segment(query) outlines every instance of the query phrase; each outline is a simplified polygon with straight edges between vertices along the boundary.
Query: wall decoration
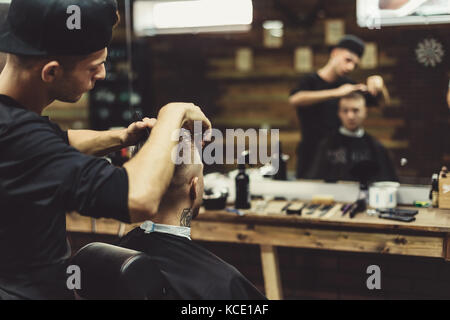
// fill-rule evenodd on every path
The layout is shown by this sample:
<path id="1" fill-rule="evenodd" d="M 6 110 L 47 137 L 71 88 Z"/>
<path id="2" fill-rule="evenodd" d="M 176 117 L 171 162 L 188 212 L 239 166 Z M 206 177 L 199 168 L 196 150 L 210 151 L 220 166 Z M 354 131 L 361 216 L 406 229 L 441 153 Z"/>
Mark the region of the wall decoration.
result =
<path id="1" fill-rule="evenodd" d="M 264 37 L 264 46 L 267 48 L 278 48 L 282 47 L 283 44 L 284 26 L 283 22 L 278 20 L 268 20 L 263 23 Z"/>
<path id="2" fill-rule="evenodd" d="M 295 50 L 294 57 L 294 67 L 295 71 L 300 72 L 309 72 L 313 71 L 314 66 L 313 59 L 313 52 L 311 48 L 309 47 L 300 47 Z"/>
<path id="3" fill-rule="evenodd" d="M 336 45 L 341 39 L 345 34 L 345 21 L 341 19 L 330 19 L 325 22 L 325 43 L 328 45 Z"/>
<path id="4" fill-rule="evenodd" d="M 419 42 L 415 50 L 416 58 L 418 62 L 426 67 L 435 67 L 442 63 L 445 55 L 445 51 L 444 46 L 441 42 L 434 38 L 426 38 Z"/>
<path id="5" fill-rule="evenodd" d="M 378 67 L 378 47 L 376 43 L 366 42 L 365 52 L 361 60 L 360 65 L 362 69 L 374 69 Z"/>
<path id="6" fill-rule="evenodd" d="M 239 71 L 245 71 L 243 72 L 251 71 L 253 68 L 253 53 L 251 49 L 249 48 L 238 48 L 236 52 L 236 61 L 235 59 L 236 69 Z"/>

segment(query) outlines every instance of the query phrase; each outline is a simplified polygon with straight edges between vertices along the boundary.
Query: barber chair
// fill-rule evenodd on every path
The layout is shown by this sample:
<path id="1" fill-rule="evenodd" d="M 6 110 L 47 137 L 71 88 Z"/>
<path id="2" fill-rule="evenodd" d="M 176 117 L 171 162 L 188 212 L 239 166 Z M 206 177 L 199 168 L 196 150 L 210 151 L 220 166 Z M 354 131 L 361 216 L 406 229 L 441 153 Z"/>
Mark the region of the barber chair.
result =
<path id="1" fill-rule="evenodd" d="M 79 267 L 81 271 L 81 288 L 76 291 L 77 296 L 82 299 L 91 300 L 157 300 L 164 299 L 166 291 L 166 281 L 159 269 L 152 259 L 144 253 L 103 243 L 95 242 L 82 247 L 72 258 L 71 264 Z"/>

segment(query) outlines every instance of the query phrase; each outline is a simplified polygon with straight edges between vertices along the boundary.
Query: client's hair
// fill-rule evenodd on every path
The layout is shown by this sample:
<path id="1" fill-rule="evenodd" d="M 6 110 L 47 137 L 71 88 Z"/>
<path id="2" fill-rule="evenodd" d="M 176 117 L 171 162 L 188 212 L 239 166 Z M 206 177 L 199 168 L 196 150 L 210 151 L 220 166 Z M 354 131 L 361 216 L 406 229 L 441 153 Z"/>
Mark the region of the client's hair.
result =
<path id="1" fill-rule="evenodd" d="M 366 99 L 364 95 L 361 91 L 355 91 L 341 98 L 341 100 L 362 100 L 366 101 Z"/>
<path id="2" fill-rule="evenodd" d="M 176 164 L 174 173 L 173 178 L 171 182 L 170 187 L 178 187 L 182 186 L 188 182 L 190 170 L 193 169 L 193 166 L 200 165 L 202 164 L 198 148 L 196 146 L 190 139 L 182 138 L 179 143 L 177 147 L 177 152 L 175 160 L 174 158 Z M 185 154 L 186 150 L 189 153 Z"/>

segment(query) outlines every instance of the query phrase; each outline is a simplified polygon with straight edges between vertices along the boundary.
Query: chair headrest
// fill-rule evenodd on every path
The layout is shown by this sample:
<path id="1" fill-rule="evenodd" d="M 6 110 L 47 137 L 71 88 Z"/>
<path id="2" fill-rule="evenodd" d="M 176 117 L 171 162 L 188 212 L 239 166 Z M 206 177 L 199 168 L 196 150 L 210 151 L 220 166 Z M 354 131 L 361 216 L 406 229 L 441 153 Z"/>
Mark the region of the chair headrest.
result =
<path id="1" fill-rule="evenodd" d="M 71 264 L 79 267 L 81 271 L 81 289 L 75 291 L 82 299 L 133 299 L 137 300 L 146 299 L 162 299 L 165 291 L 166 282 L 164 277 L 155 263 L 147 254 L 129 249 L 119 247 L 104 243 L 94 242 L 83 247 L 72 258 Z"/>

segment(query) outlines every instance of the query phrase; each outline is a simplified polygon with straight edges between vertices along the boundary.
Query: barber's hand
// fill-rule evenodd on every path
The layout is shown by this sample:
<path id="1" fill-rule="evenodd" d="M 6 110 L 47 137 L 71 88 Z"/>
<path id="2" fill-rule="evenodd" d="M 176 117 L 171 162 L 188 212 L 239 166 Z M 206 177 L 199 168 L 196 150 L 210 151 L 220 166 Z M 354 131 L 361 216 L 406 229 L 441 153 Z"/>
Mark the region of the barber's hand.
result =
<path id="1" fill-rule="evenodd" d="M 370 76 L 367 80 L 367 87 L 368 91 L 372 96 L 376 96 L 381 92 L 382 92 L 384 85 L 384 81 L 382 77 L 377 75 L 373 76 Z"/>
<path id="2" fill-rule="evenodd" d="M 367 90 L 367 86 L 363 84 L 354 84 L 356 85 L 350 84 L 345 84 L 336 89 L 336 95 L 339 97 L 343 97 L 348 95 L 354 92 L 359 91 L 366 92 Z"/>
<path id="3" fill-rule="evenodd" d="M 202 123 L 202 129 L 206 130 L 210 130 L 212 127 L 210 120 L 205 116 L 201 109 L 197 106 L 192 104 L 187 108 L 184 119 L 183 123 L 183 127 L 189 129 L 189 130 L 194 129 L 194 122 L 197 121 L 201 121 Z"/>
<path id="4" fill-rule="evenodd" d="M 122 138 L 124 147 L 125 146 L 129 146 L 136 145 L 145 135 L 147 131 L 147 129 L 150 130 L 154 127 L 157 121 L 157 120 L 153 118 L 151 119 L 147 117 L 141 121 L 135 122 L 130 125 L 127 129 L 125 129 L 123 138 Z"/>
<path id="5" fill-rule="evenodd" d="M 199 107 L 191 103 L 171 103 L 161 108 L 160 114 L 168 112 L 182 112 L 183 114 L 182 123 L 182 127 L 192 132 L 193 134 L 194 128 L 194 122 L 199 121 L 202 123 L 202 130 L 210 133 L 212 126 L 210 120 L 207 118 Z M 205 140 L 210 140 L 210 134 L 209 133 L 205 138 Z"/>

